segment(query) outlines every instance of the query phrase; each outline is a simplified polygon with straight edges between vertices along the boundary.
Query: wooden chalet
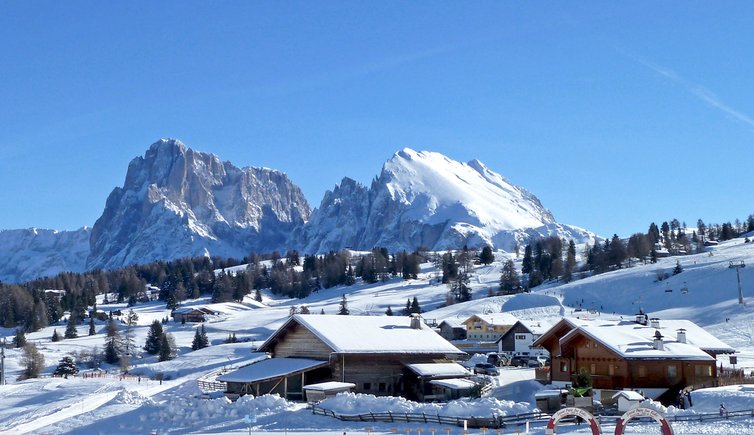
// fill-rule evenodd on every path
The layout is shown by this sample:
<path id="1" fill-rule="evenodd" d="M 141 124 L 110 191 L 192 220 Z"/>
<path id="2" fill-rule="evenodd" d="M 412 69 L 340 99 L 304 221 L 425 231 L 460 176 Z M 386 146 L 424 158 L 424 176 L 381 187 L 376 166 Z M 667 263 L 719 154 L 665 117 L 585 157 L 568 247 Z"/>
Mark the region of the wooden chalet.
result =
<path id="1" fill-rule="evenodd" d="M 716 385 L 716 358 L 717 354 L 734 353 L 733 349 L 692 322 L 685 320 L 663 320 L 653 319 L 648 325 L 643 312 L 637 322 L 589 320 L 564 318 L 552 327 L 532 344 L 547 349 L 551 355 L 550 383 L 561 387 L 570 385 L 582 369 L 590 373 L 595 392 L 602 395 L 603 400 L 609 400 L 616 391 L 627 389 L 641 390 L 646 397 L 670 401 L 674 400 L 678 392 L 687 387 L 707 387 Z"/>
<path id="2" fill-rule="evenodd" d="M 206 320 L 206 316 L 211 315 L 216 315 L 218 312 L 206 307 L 185 307 L 181 308 L 178 308 L 172 311 L 171 315 L 174 321 L 183 323 L 192 322 L 194 323 L 199 322 L 203 322 Z"/>
<path id="3" fill-rule="evenodd" d="M 412 398 L 419 398 L 426 391 L 411 368 L 412 364 L 449 363 L 465 354 L 421 322 L 421 317 L 379 316 L 293 315 L 259 347 L 258 351 L 268 353 L 272 358 L 263 362 L 270 366 L 281 365 L 280 369 L 273 373 L 265 367 L 255 368 L 259 363 L 246 367 L 217 379 L 227 382 L 227 393 L 240 395 L 248 393 L 261 394 L 276 392 L 289 399 L 296 400 L 303 399 L 304 386 L 331 381 L 354 384 L 353 392 L 381 395 L 401 395 Z"/>

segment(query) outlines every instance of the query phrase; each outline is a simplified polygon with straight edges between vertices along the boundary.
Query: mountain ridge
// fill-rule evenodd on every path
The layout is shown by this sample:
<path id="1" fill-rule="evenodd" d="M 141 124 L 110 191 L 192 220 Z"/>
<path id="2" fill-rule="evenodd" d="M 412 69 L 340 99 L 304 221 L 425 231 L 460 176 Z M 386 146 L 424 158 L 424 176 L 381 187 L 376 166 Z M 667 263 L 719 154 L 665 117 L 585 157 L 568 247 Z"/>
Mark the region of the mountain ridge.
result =
<path id="1" fill-rule="evenodd" d="M 536 196 L 490 169 L 477 159 L 462 163 L 436 152 L 404 148 L 394 153 L 368 187 L 346 176 L 324 195 L 319 206 L 312 210 L 298 187 L 281 171 L 253 166 L 237 167 L 213 154 L 195 151 L 176 139 L 162 139 L 150 145 L 144 155 L 131 159 L 122 185 L 113 189 L 106 201 L 102 214 L 92 227 L 71 233 L 44 229 L 36 243 L 33 235 L 0 238 L 0 246 L 8 253 L 4 266 L 0 266 L 0 280 L 18 281 L 67 270 L 77 272 L 98 268 L 116 268 L 130 264 L 203 255 L 241 258 L 253 251 L 267 252 L 297 249 L 303 253 L 321 253 L 345 248 L 366 249 L 381 246 L 393 251 L 425 248 L 439 250 L 487 244 L 510 252 L 531 238 L 557 235 L 581 243 L 596 239 L 594 234 L 578 227 L 558 223 Z M 81 241 L 88 236 L 88 247 Z"/>

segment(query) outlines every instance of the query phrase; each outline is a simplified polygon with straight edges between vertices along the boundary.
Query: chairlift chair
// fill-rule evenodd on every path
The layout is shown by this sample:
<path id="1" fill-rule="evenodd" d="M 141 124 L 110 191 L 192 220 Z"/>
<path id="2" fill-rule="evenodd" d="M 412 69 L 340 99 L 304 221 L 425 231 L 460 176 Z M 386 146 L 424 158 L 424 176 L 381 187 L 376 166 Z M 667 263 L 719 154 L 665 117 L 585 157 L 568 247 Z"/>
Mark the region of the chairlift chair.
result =
<path id="1" fill-rule="evenodd" d="M 673 291 L 671 287 L 670 289 L 670 284 L 668 283 L 667 282 L 667 286 L 665 290 L 666 293 L 672 293 Z"/>
<path id="2" fill-rule="evenodd" d="M 686 282 L 685 281 L 682 288 L 681 286 L 681 293 L 684 294 L 688 294 L 689 290 Z"/>

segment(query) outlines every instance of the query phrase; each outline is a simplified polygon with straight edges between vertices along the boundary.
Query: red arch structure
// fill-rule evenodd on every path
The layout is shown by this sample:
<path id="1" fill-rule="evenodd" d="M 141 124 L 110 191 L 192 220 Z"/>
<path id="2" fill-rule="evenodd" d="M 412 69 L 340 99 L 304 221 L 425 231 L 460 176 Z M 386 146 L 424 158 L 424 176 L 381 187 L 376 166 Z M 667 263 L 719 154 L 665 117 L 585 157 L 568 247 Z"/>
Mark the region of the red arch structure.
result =
<path id="1" fill-rule="evenodd" d="M 563 418 L 573 416 L 579 417 L 589 422 L 593 435 L 602 435 L 602 430 L 599 423 L 590 412 L 580 408 L 570 407 L 561 409 L 554 414 L 549 421 L 546 428 L 546 435 L 551 435 L 556 434 L 556 424 Z"/>
<path id="2" fill-rule="evenodd" d="M 614 435 L 623 435 L 628 422 L 634 418 L 641 417 L 649 417 L 658 422 L 661 426 L 662 435 L 674 435 L 673 430 L 665 416 L 653 409 L 641 407 L 637 407 L 628 411 L 621 416 L 616 425 Z"/>

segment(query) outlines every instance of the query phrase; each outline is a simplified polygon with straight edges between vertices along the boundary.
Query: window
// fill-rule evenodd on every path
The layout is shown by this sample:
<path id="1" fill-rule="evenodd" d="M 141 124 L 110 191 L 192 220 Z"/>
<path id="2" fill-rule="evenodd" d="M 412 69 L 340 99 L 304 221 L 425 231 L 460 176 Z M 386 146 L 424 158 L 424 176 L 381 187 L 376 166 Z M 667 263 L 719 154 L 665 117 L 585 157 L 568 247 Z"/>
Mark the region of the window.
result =
<path id="1" fill-rule="evenodd" d="M 590 374 L 595 375 L 597 373 L 596 368 L 596 364 L 592 363 L 590 365 Z"/>
<path id="2" fill-rule="evenodd" d="M 560 371 L 563 372 L 568 372 L 568 363 L 565 361 L 561 361 L 560 364 Z"/>
<path id="3" fill-rule="evenodd" d="M 670 381 L 675 380 L 677 376 L 677 367 L 674 365 L 670 365 L 672 366 L 667 366 L 667 376 Z"/>
<path id="4" fill-rule="evenodd" d="M 697 365 L 693 368 L 695 368 L 695 375 L 698 377 L 711 377 L 712 375 L 712 367 L 708 365 Z"/>
<path id="5" fill-rule="evenodd" d="M 639 365 L 639 377 L 646 377 L 647 375 L 647 371 L 646 366 Z"/>
<path id="6" fill-rule="evenodd" d="M 526 335 L 520 334 L 516 334 L 515 336 L 515 340 L 526 340 Z"/>
<path id="7" fill-rule="evenodd" d="M 385 392 L 386 390 L 386 383 L 379 383 L 379 391 L 381 392 Z"/>
<path id="8" fill-rule="evenodd" d="M 371 383 L 364 383 L 363 385 L 363 389 L 366 391 L 371 390 Z"/>
<path id="9" fill-rule="evenodd" d="M 611 364 L 609 364 L 608 367 L 608 375 L 610 376 L 614 376 L 615 374 L 615 366 Z"/>

